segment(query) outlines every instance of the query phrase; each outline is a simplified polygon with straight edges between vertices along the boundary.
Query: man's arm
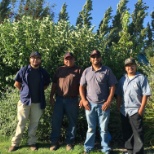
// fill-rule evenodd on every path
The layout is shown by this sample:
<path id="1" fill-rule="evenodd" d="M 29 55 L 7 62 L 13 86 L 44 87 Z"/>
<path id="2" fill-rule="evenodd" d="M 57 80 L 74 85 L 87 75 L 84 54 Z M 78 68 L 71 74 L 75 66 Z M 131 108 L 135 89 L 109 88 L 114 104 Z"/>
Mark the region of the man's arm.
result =
<path id="1" fill-rule="evenodd" d="M 21 88 L 21 83 L 17 81 L 15 81 L 14 86 L 20 90 Z"/>
<path id="2" fill-rule="evenodd" d="M 86 110 L 90 110 L 90 106 L 86 98 L 86 89 L 85 88 L 87 87 L 80 85 L 79 87 L 79 91 L 81 99 L 81 102 L 83 102 L 79 104 L 81 105 L 82 104 L 85 108 Z"/>
<path id="3" fill-rule="evenodd" d="M 118 95 L 116 99 L 117 107 L 118 111 L 120 111 L 120 107 L 122 103 L 122 97 Z"/>
<path id="4" fill-rule="evenodd" d="M 138 114 L 142 116 L 143 114 L 143 112 L 147 103 L 147 100 L 149 96 L 144 95 L 142 98 L 141 106 L 140 107 L 138 111 Z"/>
<path id="5" fill-rule="evenodd" d="M 53 105 L 55 101 L 54 98 L 53 98 L 56 91 L 56 83 L 52 83 L 50 95 L 50 101 L 51 105 Z"/>
<path id="6" fill-rule="evenodd" d="M 102 105 L 102 110 L 104 110 L 104 111 L 108 109 L 110 107 L 112 100 L 114 96 L 115 90 L 115 85 L 114 85 L 110 87 L 110 92 L 108 97 L 106 101 L 107 102 L 103 102 L 105 103 Z"/>

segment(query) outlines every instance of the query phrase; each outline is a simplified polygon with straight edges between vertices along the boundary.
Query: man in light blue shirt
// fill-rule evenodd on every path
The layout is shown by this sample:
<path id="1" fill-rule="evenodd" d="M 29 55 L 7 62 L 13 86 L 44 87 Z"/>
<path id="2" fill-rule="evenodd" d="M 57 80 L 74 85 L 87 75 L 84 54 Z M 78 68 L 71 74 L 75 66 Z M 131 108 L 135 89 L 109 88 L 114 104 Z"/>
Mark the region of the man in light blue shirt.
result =
<path id="1" fill-rule="evenodd" d="M 123 134 L 125 146 L 126 149 L 128 154 L 144 154 L 143 139 L 143 115 L 146 103 L 148 98 L 151 94 L 151 93 L 147 78 L 142 74 L 138 72 L 136 72 L 137 68 L 137 66 L 134 58 L 129 58 L 125 60 L 125 67 L 126 73 L 120 80 L 118 84 L 116 92 L 117 96 L 117 101 L 118 107 L 121 113 L 122 124 Z"/>

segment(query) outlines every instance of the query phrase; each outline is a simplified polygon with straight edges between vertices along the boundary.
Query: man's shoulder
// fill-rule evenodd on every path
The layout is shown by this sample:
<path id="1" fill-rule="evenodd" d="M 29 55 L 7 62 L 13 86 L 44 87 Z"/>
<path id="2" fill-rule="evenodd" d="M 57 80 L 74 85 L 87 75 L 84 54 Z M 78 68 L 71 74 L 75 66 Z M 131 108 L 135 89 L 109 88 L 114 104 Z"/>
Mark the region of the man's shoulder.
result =
<path id="1" fill-rule="evenodd" d="M 86 71 L 92 70 L 92 66 L 90 66 L 86 68 L 83 70 Z"/>
<path id="2" fill-rule="evenodd" d="M 102 69 L 109 70 L 110 72 L 111 68 L 108 66 L 104 65 L 102 65 Z"/>
<path id="3" fill-rule="evenodd" d="M 29 66 L 27 65 L 28 66 L 24 66 L 18 70 L 20 71 L 18 72 L 22 72 L 27 70 Z"/>

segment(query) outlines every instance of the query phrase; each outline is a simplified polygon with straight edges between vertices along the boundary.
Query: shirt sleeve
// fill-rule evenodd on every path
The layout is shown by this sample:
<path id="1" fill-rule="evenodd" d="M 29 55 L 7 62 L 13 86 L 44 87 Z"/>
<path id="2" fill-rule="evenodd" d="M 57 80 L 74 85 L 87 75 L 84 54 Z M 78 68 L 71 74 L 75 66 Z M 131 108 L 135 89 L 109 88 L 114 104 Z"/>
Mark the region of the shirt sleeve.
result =
<path id="1" fill-rule="evenodd" d="M 113 85 L 117 84 L 117 80 L 111 69 L 109 69 L 109 71 L 108 82 L 109 86 L 113 86 Z"/>
<path id="2" fill-rule="evenodd" d="M 14 80 L 20 83 L 22 83 L 22 78 L 21 73 L 22 75 L 21 70 L 19 70 L 16 75 Z"/>
<path id="3" fill-rule="evenodd" d="M 142 89 L 142 95 L 150 96 L 151 94 L 150 86 L 149 85 L 148 81 L 146 77 L 145 76 L 141 85 Z"/>
<path id="4" fill-rule="evenodd" d="M 80 85 L 82 85 L 82 86 L 87 84 L 86 77 L 86 70 L 84 70 L 81 77 L 80 81 Z"/>

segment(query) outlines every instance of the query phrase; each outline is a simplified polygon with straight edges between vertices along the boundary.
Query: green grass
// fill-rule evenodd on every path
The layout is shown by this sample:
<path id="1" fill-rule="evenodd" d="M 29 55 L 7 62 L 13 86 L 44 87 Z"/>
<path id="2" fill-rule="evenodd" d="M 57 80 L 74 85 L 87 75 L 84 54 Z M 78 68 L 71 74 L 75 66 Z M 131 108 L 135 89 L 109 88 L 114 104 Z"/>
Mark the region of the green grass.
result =
<path id="1" fill-rule="evenodd" d="M 63 144 L 62 143 L 59 149 L 55 151 L 51 151 L 49 150 L 50 144 L 48 143 L 44 143 L 40 142 L 37 144 L 39 149 L 36 151 L 31 151 L 27 145 L 23 142 L 22 143 L 20 147 L 17 151 L 11 153 L 16 154 L 83 154 L 83 144 L 79 143 L 75 145 L 73 150 L 68 152 L 65 149 L 65 145 Z M 8 151 L 10 144 L 10 139 L 6 137 L 0 137 L 0 154 L 10 154 L 10 152 L 8 152 Z M 146 147 L 145 150 L 145 154 L 154 154 L 154 146 L 150 147 Z M 112 146 L 113 150 L 111 154 L 122 154 L 122 150 L 124 149 L 113 148 Z M 96 146 L 96 147 L 94 151 L 89 154 L 102 154 L 99 149 L 97 145 Z"/>

